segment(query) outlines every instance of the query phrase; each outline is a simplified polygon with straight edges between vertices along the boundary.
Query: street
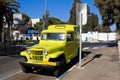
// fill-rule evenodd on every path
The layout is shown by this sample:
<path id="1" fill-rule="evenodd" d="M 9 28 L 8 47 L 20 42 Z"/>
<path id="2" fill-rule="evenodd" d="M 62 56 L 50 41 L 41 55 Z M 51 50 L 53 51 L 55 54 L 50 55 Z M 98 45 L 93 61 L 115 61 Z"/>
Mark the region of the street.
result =
<path id="1" fill-rule="evenodd" d="M 22 80 L 30 80 L 27 78 L 33 77 L 34 79 L 32 80 L 39 80 L 35 78 L 37 77 L 34 78 L 33 76 L 38 76 L 39 76 L 40 80 L 42 79 L 43 80 L 49 80 L 50 77 L 52 80 L 53 80 L 57 79 L 53 76 L 49 76 L 50 74 L 47 76 L 47 74 L 43 75 L 44 74 L 36 74 L 28 73 L 30 74 L 23 73 L 19 64 L 19 61 L 23 59 L 22 58 L 18 56 L 0 56 L 0 66 L 1 64 L 0 69 L 0 80 L 11 80 L 8 78 L 13 77 L 14 79 L 15 80 L 21 80 L 21 78 L 17 78 L 19 79 L 15 78 L 17 74 L 17 77 L 21 77 L 22 76 L 23 77 Z"/>
<path id="2" fill-rule="evenodd" d="M 12 76 L 21 71 L 20 68 L 19 61 L 22 59 L 20 57 L 16 56 L 0 56 L 0 80 L 6 79 L 7 77 Z"/>
<path id="3" fill-rule="evenodd" d="M 55 80 L 56 78 L 56 77 L 50 74 L 45 74 L 47 73 L 43 74 L 39 73 L 41 74 L 38 73 L 37 74 L 35 73 L 29 73 L 27 74 L 22 72 L 21 68 L 19 64 L 19 61 L 23 59 L 18 55 L 12 55 L 10 56 L 0 56 L 0 66 L 1 64 L 0 69 L 0 80 L 20 80 L 22 79 L 16 79 L 21 76 L 23 77 L 22 80 L 30 80 L 30 79 L 35 80 L 48 80 L 50 78 L 51 80 Z M 88 52 L 90 48 L 94 49 L 94 47 L 98 47 L 99 49 L 99 47 L 110 46 L 114 46 L 118 45 L 114 42 L 108 42 L 110 43 L 106 42 L 108 43 L 83 43 L 83 46 L 84 48 L 89 47 L 89 49 L 87 50 Z M 79 61 L 73 60 L 69 65 L 68 63 L 68 67 L 67 71 L 68 70 L 78 62 Z M 13 77 L 10 79 L 9 78 L 9 77 Z M 39 78 L 41 79 L 38 79 Z"/>

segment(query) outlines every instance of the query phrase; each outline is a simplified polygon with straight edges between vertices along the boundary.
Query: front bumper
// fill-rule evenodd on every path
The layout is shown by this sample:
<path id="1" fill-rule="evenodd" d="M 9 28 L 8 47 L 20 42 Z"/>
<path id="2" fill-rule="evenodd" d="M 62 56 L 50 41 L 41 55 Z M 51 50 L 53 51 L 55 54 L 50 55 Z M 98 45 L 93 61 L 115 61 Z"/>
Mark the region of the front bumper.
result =
<path id="1" fill-rule="evenodd" d="M 19 62 L 20 65 L 24 67 L 28 67 L 33 68 L 37 70 L 41 70 L 54 71 L 56 68 L 56 66 L 52 66 L 43 64 L 35 64 L 22 62 Z"/>

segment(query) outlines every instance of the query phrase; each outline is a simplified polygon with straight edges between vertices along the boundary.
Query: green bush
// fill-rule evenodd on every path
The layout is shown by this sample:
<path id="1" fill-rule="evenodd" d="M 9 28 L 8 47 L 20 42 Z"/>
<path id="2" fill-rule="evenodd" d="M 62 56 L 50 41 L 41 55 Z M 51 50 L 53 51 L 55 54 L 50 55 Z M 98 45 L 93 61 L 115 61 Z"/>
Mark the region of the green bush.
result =
<path id="1" fill-rule="evenodd" d="M 28 42 L 40 43 L 39 42 L 38 40 L 25 40 L 23 41 L 27 43 Z"/>
<path id="2" fill-rule="evenodd" d="M 17 42 L 22 43 L 26 43 L 30 42 L 39 43 L 39 40 L 11 40 L 11 43 L 14 44 L 19 43 Z"/>

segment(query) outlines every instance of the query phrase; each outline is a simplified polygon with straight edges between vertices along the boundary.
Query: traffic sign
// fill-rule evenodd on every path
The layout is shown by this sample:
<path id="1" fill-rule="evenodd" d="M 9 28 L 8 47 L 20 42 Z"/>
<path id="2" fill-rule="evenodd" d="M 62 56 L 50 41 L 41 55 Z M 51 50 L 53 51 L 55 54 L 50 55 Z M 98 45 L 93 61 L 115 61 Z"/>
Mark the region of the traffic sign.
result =
<path id="1" fill-rule="evenodd" d="M 76 3 L 76 24 L 79 25 L 80 25 L 80 15 L 82 20 L 82 25 L 85 25 L 87 22 L 87 4 L 83 3 Z M 81 15 L 82 15 L 82 16 L 81 17 Z"/>

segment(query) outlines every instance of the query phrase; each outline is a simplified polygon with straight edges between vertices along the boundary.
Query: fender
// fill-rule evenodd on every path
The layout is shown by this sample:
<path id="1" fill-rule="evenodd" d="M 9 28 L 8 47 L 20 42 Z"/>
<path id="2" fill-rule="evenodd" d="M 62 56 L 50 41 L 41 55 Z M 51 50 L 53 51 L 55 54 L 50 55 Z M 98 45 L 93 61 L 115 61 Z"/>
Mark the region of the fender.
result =
<path id="1" fill-rule="evenodd" d="M 44 59 L 45 61 L 49 61 L 50 58 L 56 58 L 65 53 L 63 52 L 65 51 L 58 51 L 47 55 Z"/>
<path id="2" fill-rule="evenodd" d="M 22 56 L 26 57 L 29 62 L 30 59 L 30 55 L 25 51 L 23 51 L 19 54 Z"/>

